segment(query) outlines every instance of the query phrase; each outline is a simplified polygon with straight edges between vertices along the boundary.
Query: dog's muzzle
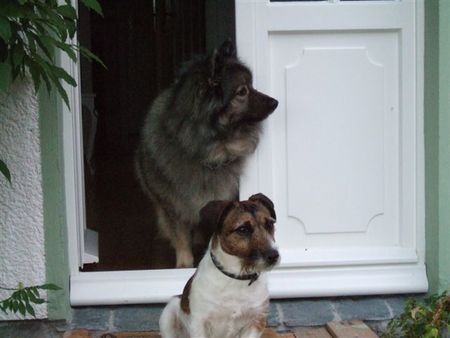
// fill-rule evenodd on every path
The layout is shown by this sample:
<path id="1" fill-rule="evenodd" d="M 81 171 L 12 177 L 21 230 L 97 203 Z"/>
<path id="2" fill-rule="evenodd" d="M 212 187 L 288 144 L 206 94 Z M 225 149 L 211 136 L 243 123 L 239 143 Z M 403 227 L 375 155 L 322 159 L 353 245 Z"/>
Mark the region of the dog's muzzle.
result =
<path id="1" fill-rule="evenodd" d="M 268 266 L 273 266 L 278 263 L 280 256 L 278 250 L 274 249 L 270 249 L 263 252 L 262 256 L 264 260 Z"/>

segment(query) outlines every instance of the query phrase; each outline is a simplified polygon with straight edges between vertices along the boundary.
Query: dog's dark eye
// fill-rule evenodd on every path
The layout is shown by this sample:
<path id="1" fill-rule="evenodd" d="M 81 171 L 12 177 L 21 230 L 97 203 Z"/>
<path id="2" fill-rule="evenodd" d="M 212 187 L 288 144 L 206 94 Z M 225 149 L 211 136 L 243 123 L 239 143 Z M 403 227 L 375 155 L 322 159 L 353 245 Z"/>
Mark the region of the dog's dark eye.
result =
<path id="1" fill-rule="evenodd" d="M 234 231 L 240 235 L 245 236 L 250 236 L 253 231 L 253 229 L 248 225 L 241 225 Z"/>
<path id="2" fill-rule="evenodd" d="M 237 96 L 246 96 L 248 92 L 248 90 L 246 86 L 244 86 L 239 89 L 238 90 L 236 93 Z"/>
<path id="3" fill-rule="evenodd" d="M 270 232 L 274 230 L 274 221 L 272 220 L 267 220 L 265 224 L 265 226 L 266 230 Z"/>

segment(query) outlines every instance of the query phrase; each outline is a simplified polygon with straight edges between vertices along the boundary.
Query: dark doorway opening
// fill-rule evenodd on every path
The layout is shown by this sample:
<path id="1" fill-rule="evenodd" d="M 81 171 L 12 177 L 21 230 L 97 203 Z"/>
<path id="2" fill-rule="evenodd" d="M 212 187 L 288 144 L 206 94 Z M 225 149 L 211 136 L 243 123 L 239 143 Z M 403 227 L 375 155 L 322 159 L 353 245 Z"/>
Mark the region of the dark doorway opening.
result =
<path id="1" fill-rule="evenodd" d="M 81 61 L 81 82 L 85 172 L 86 227 L 99 233 L 99 263 L 85 265 L 83 271 L 125 270 L 173 268 L 175 264 L 175 254 L 169 243 L 158 235 L 151 203 L 138 186 L 133 169 L 133 158 L 143 120 L 154 98 L 174 81 L 178 70 L 183 62 L 209 52 L 227 38 L 234 39 L 234 1 L 206 0 L 102 0 L 101 4 L 104 13 L 102 17 L 79 6 L 79 39 L 81 44 L 87 47 L 103 60 L 107 69 L 95 63 Z"/>

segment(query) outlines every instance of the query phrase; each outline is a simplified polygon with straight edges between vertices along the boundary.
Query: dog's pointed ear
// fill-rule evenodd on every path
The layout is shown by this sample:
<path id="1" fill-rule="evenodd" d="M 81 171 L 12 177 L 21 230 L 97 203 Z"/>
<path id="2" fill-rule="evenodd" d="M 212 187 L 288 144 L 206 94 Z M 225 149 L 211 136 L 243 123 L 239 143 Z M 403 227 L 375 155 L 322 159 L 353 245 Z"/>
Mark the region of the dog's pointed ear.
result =
<path id="1" fill-rule="evenodd" d="M 230 39 L 227 39 L 218 49 L 214 49 L 209 58 L 210 68 L 210 85 L 217 85 L 217 82 L 221 75 L 225 61 L 225 59 L 230 58 L 236 58 L 236 51 L 234 46 Z"/>
<path id="2" fill-rule="evenodd" d="M 199 227 L 209 239 L 215 231 L 220 229 L 226 217 L 233 207 L 234 203 L 231 201 L 225 201 L 217 200 L 208 202 L 200 211 L 200 218 Z"/>
<path id="3" fill-rule="evenodd" d="M 259 203 L 268 209 L 272 218 L 274 218 L 276 221 L 276 215 L 273 202 L 266 196 L 264 194 L 260 193 L 253 195 L 248 199 L 251 201 Z"/>
<path id="4" fill-rule="evenodd" d="M 224 58 L 236 58 L 236 51 L 235 47 L 230 38 L 229 38 L 223 42 L 219 49 L 219 55 L 220 55 Z"/>

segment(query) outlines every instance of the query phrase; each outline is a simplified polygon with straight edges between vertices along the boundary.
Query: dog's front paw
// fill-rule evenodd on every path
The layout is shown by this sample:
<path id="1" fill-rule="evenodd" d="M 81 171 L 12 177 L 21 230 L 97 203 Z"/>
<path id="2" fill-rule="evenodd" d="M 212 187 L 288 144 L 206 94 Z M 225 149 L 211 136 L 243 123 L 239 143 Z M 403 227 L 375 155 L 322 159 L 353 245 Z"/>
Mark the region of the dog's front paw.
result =
<path id="1" fill-rule="evenodd" d="M 188 251 L 178 251 L 176 255 L 176 268 L 192 268 L 193 266 L 194 260 L 192 252 Z"/>

